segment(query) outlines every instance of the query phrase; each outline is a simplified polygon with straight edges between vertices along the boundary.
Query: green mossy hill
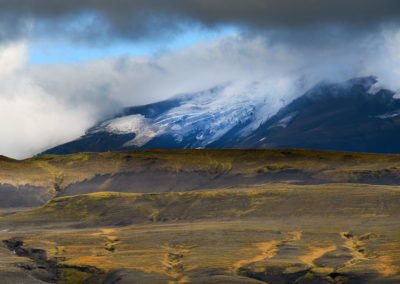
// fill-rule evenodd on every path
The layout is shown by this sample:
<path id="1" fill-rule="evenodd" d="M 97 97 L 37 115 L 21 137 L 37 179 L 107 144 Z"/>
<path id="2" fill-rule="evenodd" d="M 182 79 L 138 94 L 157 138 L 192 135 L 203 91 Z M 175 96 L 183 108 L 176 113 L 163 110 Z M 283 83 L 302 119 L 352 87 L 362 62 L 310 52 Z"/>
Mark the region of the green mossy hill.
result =
<path id="1" fill-rule="evenodd" d="M 114 174 L 124 172 L 142 172 L 147 170 L 158 171 L 190 172 L 201 171 L 209 174 L 210 178 L 214 178 L 220 174 L 238 174 L 252 176 L 262 173 L 269 172 L 276 173 L 280 171 L 296 170 L 309 173 L 321 174 L 323 178 L 327 179 L 331 177 L 335 179 L 357 178 L 357 176 L 350 177 L 351 174 L 369 171 L 371 175 L 383 174 L 379 171 L 389 172 L 400 176 L 400 155 L 369 154 L 327 151 L 301 150 L 257 149 L 253 150 L 150 150 L 100 153 L 81 153 L 69 155 L 46 155 L 20 161 L 4 158 L 0 159 L 0 177 L 5 180 L 13 178 L 14 183 L 24 180 L 45 185 L 54 182 L 55 177 L 63 177 L 63 186 L 90 178 L 97 175 Z M 349 177 L 343 177 L 343 172 L 349 173 Z"/>
<path id="2" fill-rule="evenodd" d="M 145 223 L 209 220 L 228 220 L 240 218 L 271 218 L 309 216 L 329 217 L 336 216 L 366 217 L 377 216 L 398 216 L 400 212 L 398 205 L 400 200 L 400 189 L 396 187 L 385 187 L 344 184 L 329 184 L 331 185 L 293 186 L 289 188 L 274 188 L 268 189 L 211 191 L 176 193 L 138 194 L 105 192 L 68 197 L 56 198 L 39 208 L 17 214 L 13 217 L 7 216 L 8 220 L 19 222 L 60 223 L 64 221 L 77 222 L 85 226 L 110 225 L 114 226 Z"/>
<path id="3" fill-rule="evenodd" d="M 82 153 L 70 155 L 46 155 L 20 161 L 0 157 L 0 198 L 3 190 L 1 186 L 6 185 L 18 188 L 25 186 L 40 188 L 43 193 L 48 193 L 49 198 L 56 196 L 67 196 L 108 191 L 138 193 L 165 192 L 177 192 L 193 190 L 216 189 L 216 190 L 239 185 L 264 184 L 280 182 L 302 184 L 343 183 L 357 183 L 391 185 L 400 184 L 400 155 L 371 154 L 308 150 L 257 149 L 253 150 L 151 150 L 101 153 Z"/>

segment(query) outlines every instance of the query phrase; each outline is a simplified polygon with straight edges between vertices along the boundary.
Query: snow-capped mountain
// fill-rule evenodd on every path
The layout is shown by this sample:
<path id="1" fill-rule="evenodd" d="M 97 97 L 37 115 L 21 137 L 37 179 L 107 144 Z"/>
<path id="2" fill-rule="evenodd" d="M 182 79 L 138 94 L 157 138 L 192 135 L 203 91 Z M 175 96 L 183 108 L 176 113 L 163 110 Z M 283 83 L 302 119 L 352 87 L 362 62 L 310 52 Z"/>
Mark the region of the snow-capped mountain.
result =
<path id="1" fill-rule="evenodd" d="M 219 86 L 203 92 L 178 96 L 163 102 L 143 106 L 127 108 L 120 114 L 112 118 L 99 123 L 87 131 L 85 135 L 79 139 L 46 151 L 46 153 L 69 153 L 85 151 L 102 151 L 153 148 L 205 148 L 214 143 L 224 143 L 219 140 L 229 132 L 233 131 L 231 136 L 237 139 L 252 131 L 251 126 L 255 119 L 255 113 L 258 109 L 255 101 L 242 94 L 228 96 L 225 90 L 226 86 Z"/>
<path id="2" fill-rule="evenodd" d="M 241 93 L 229 93 L 224 85 L 202 92 L 174 97 L 173 99 L 149 105 L 128 108 L 113 118 L 102 121 L 87 131 L 85 135 L 74 141 L 49 149 L 44 153 L 53 154 L 63 154 L 88 151 L 100 152 L 118 150 L 160 148 L 294 148 L 307 148 L 374 152 L 387 152 L 400 153 L 400 101 L 394 92 L 378 88 L 377 81 L 374 77 L 352 79 L 344 83 L 321 83 L 274 113 L 274 109 L 266 107 L 267 101 Z"/>

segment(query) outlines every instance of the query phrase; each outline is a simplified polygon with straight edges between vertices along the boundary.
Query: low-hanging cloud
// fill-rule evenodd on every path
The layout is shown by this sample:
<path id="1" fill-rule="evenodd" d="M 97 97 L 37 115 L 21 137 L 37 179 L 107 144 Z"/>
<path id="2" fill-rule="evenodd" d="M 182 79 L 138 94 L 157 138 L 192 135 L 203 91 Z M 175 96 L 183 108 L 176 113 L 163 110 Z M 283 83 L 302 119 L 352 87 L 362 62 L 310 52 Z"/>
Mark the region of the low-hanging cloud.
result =
<path id="1" fill-rule="evenodd" d="M 1 108 L 0 117 L 0 131 L 1 135 L 0 144 L 0 154 L 17 158 L 28 157 L 48 145 L 61 142 L 75 137 L 81 133 L 82 126 L 88 127 L 92 116 L 90 107 L 84 106 L 73 108 L 69 105 L 63 104 L 58 97 L 48 93 L 39 86 L 30 76 L 27 72 L 26 65 L 26 44 L 21 42 L 0 46 L 0 104 Z"/>
<path id="2" fill-rule="evenodd" d="M 11 38 L 24 34 L 35 24 L 38 34 L 49 37 L 60 36 L 91 43 L 96 42 L 106 43 L 113 38 L 138 39 L 145 38 L 157 38 L 177 33 L 189 23 L 197 24 L 204 27 L 215 28 L 225 25 L 235 25 L 254 30 L 292 29 L 311 28 L 323 25 L 339 25 L 352 30 L 353 34 L 357 30 L 367 31 L 375 28 L 383 23 L 398 23 L 400 19 L 400 4 L 398 0 L 268 0 L 171 0 L 167 1 L 163 0 L 73 0 L 65 1 L 43 0 L 1 0 L 0 5 L 0 37 L 4 39 Z"/>

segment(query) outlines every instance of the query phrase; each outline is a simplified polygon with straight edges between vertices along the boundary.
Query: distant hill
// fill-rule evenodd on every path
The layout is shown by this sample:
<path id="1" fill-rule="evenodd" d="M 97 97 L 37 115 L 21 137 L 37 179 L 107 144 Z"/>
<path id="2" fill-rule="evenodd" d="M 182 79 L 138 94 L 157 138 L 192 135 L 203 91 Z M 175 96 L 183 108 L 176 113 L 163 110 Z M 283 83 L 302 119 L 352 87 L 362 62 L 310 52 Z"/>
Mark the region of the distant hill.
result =
<path id="1" fill-rule="evenodd" d="M 400 184 L 399 155 L 389 155 L 303 150 L 253 149 L 255 150 L 148 150 L 100 153 L 83 153 L 68 155 L 46 155 L 21 161 L 0 157 L 0 208 L 15 207 L 38 206 L 55 197 L 68 196 L 106 191 L 132 193 L 175 192 L 201 190 L 214 190 L 228 188 L 245 188 L 249 186 L 281 183 L 300 184 L 355 183 L 386 185 Z"/>

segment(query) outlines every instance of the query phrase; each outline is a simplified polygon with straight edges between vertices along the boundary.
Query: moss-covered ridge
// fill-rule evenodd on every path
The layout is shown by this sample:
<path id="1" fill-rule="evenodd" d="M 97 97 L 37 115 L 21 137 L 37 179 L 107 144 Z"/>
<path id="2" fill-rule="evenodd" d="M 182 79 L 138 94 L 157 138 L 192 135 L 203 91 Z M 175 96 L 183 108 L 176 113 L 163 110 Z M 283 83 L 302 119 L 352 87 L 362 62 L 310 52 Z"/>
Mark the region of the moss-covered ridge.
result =
<path id="1" fill-rule="evenodd" d="M 218 190 L 226 188 L 239 188 L 245 185 L 255 185 L 275 183 L 304 184 L 345 183 L 355 183 L 393 185 L 400 183 L 400 155 L 368 154 L 310 150 L 252 149 L 248 150 L 151 150 L 101 153 L 84 153 L 57 156 L 47 155 L 20 161 L 0 157 L 0 200 L 10 200 L 9 207 L 26 206 L 37 206 L 44 203 L 54 197 L 67 196 L 108 191 L 136 193 L 179 192 L 183 191 Z M 0 208 L 8 207 L 2 202 Z"/>
<path id="2" fill-rule="evenodd" d="M 379 217 L 397 216 L 400 212 L 398 205 L 400 201 L 400 188 L 393 186 L 356 185 L 352 184 L 323 184 L 325 185 L 299 186 L 276 185 L 263 188 L 249 188 L 241 190 L 206 191 L 194 192 L 179 192 L 148 194 L 143 194 L 104 192 L 74 196 L 55 198 L 39 208 L 18 214 L 11 219 L 16 222 L 37 222 L 41 223 L 71 221 L 89 226 L 106 225 L 122 225 L 147 223 L 193 221 L 204 220 L 230 220 L 240 218 L 266 218 L 312 216 L 326 217 L 339 216 L 361 217 L 369 218 L 374 216 Z"/>
<path id="3" fill-rule="evenodd" d="M 253 150 L 150 150 L 100 153 L 83 153 L 68 155 L 46 155 L 21 161 L 4 158 L 0 159 L 0 176 L 3 183 L 17 184 L 52 185 L 57 182 L 64 186 L 76 182 L 91 178 L 97 175 L 114 174 L 122 172 L 142 172 L 148 170 L 183 172 L 204 171 L 212 178 L 225 173 L 252 176 L 263 173 L 276 173 L 281 171 L 298 170 L 308 173 L 322 174 L 321 178 L 341 180 L 358 179 L 362 174 L 383 175 L 381 171 L 390 172 L 397 175 L 400 170 L 400 155 L 371 154 L 309 150 L 302 150 L 257 149 Z"/>

